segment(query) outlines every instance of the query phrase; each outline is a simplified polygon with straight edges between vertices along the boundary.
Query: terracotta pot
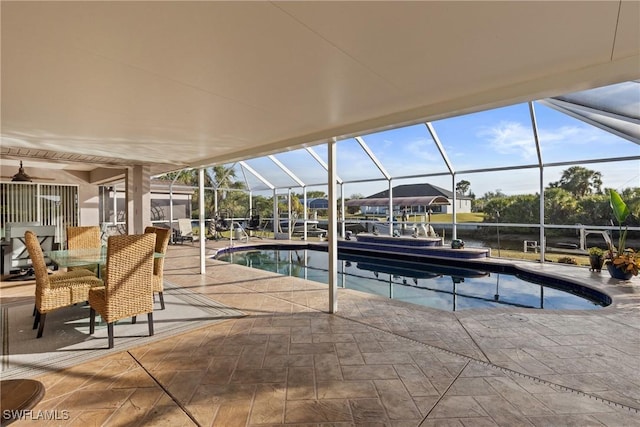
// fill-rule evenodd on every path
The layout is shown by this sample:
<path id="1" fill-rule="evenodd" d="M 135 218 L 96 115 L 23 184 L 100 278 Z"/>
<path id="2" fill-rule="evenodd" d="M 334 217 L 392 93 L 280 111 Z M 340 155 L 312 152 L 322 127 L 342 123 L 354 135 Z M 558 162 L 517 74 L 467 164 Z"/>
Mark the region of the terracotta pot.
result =
<path id="1" fill-rule="evenodd" d="M 618 279 L 621 280 L 630 280 L 633 275 L 631 272 L 625 272 L 622 270 L 616 267 L 612 264 L 607 264 L 607 268 L 612 278 Z"/>
<path id="2" fill-rule="evenodd" d="M 591 255 L 589 256 L 590 264 L 590 270 L 600 272 L 602 268 L 604 260 L 604 258 L 600 255 Z"/>

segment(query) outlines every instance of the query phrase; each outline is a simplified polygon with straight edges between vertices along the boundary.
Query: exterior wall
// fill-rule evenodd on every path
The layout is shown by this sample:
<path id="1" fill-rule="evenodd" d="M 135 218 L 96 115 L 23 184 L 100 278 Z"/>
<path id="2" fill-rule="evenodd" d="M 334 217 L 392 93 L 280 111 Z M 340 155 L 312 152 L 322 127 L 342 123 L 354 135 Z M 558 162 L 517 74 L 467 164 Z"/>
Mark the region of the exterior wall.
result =
<path id="1" fill-rule="evenodd" d="M 151 222 L 165 220 L 168 222 L 171 216 L 170 208 L 171 200 L 170 195 L 165 193 L 152 193 L 151 206 Z M 174 193 L 172 202 L 173 204 L 173 216 L 174 220 L 180 218 L 191 218 L 191 204 L 192 194 Z"/>
<path id="2" fill-rule="evenodd" d="M 385 206 L 362 206 L 361 212 L 366 215 L 388 215 L 388 208 Z M 457 213 L 471 213 L 471 199 L 456 199 L 457 207 Z M 453 200 L 449 199 L 450 205 L 444 205 L 432 206 L 431 210 L 434 213 L 444 213 L 449 214 L 453 213 Z M 420 206 L 414 206 L 411 212 L 420 213 L 424 212 L 424 207 Z M 399 206 L 394 206 L 394 213 L 397 214 L 401 211 Z"/>
<path id="3" fill-rule="evenodd" d="M 77 224 L 83 226 L 99 225 L 103 222 L 113 222 L 113 201 L 106 197 L 100 200 L 100 185 L 90 183 L 90 173 L 85 171 L 71 171 L 31 167 L 25 166 L 25 172 L 32 177 L 34 183 L 61 185 L 76 185 L 78 190 L 77 199 Z M 169 199 L 169 194 L 164 192 L 159 192 L 151 194 L 151 222 L 164 222 L 168 227 L 170 218 Z M 174 218 L 191 218 L 191 194 L 184 193 L 174 193 L 173 197 L 174 209 Z M 11 182 L 11 178 L 19 169 L 13 165 L 1 164 L 0 173 L 3 177 L 0 181 L 5 182 Z M 123 213 L 115 220 L 124 222 L 126 218 L 124 214 L 124 192 L 118 194 L 118 204 L 117 208 L 118 214 Z M 3 232 L 2 226 L 0 227 L 0 236 Z M 61 230 L 58 235 L 64 235 Z"/>
<path id="4" fill-rule="evenodd" d="M 456 199 L 457 207 L 457 213 L 471 213 L 471 199 Z M 446 213 L 450 214 L 453 213 L 453 200 L 450 199 L 449 202 L 452 204 L 448 205 L 442 206 L 442 213 Z"/>
<path id="5" fill-rule="evenodd" d="M 99 197 L 98 190 L 99 186 L 87 183 L 81 183 L 78 188 L 78 201 L 79 215 L 78 224 L 81 226 L 95 226 L 100 224 L 99 217 Z"/>
<path id="6" fill-rule="evenodd" d="M 99 225 L 99 210 L 98 185 L 88 183 L 90 173 L 81 171 L 75 171 L 71 172 L 53 169 L 25 167 L 27 174 L 33 177 L 33 182 L 45 184 L 70 184 L 78 186 L 78 224 L 84 226 Z M 3 165 L 0 170 L 3 177 L 2 181 L 10 182 L 12 178 L 9 178 L 17 172 L 17 167 Z"/>

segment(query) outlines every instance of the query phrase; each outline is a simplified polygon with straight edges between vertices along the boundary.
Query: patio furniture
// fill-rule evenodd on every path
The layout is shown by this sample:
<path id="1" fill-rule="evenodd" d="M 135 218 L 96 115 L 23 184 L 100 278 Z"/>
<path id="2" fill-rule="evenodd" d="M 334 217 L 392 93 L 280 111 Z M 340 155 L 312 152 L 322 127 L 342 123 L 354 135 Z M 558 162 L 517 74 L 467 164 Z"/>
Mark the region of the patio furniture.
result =
<path id="1" fill-rule="evenodd" d="M 210 229 L 209 231 L 212 239 L 217 240 L 226 238 L 221 234 L 224 232 L 230 231 L 232 227 L 232 214 L 227 210 L 222 210 L 214 213 L 213 218 L 210 223 Z"/>
<path id="2" fill-rule="evenodd" d="M 101 248 L 102 243 L 100 226 L 71 226 L 66 228 L 67 238 L 67 250 Z M 82 268 L 95 272 L 99 276 L 98 270 L 99 266 L 98 264 L 88 264 L 90 265 L 78 266 L 72 266 L 68 267 L 69 272 L 75 269 Z"/>
<path id="3" fill-rule="evenodd" d="M 154 257 L 153 286 L 154 294 L 158 293 L 161 305 L 161 309 L 164 310 L 165 306 L 163 295 L 163 279 L 164 257 Z M 155 233 L 156 237 L 155 249 L 155 253 L 166 254 L 167 249 L 170 237 L 170 230 L 163 228 L 149 226 L 145 228 L 145 233 Z"/>
<path id="4" fill-rule="evenodd" d="M 5 235 L 6 243 L 3 252 L 3 274 L 20 273 L 17 275 L 4 280 L 34 280 L 34 273 L 29 260 L 29 256 L 24 239 L 24 235 L 27 230 L 31 231 L 37 235 L 41 246 L 44 251 L 52 250 L 53 246 L 55 234 L 55 226 L 43 226 L 36 222 L 15 222 L 6 224 Z M 45 262 L 50 263 L 50 260 L 45 259 Z"/>
<path id="5" fill-rule="evenodd" d="M 24 237 L 28 252 L 34 269 L 36 280 L 35 305 L 35 317 L 33 329 L 38 328 L 37 338 L 42 337 L 47 313 L 56 309 L 87 301 L 90 288 L 104 284 L 91 271 L 80 269 L 70 272 L 60 272 L 49 276 L 43 253 L 38 237 L 32 231 L 26 231 Z"/>
<path id="6" fill-rule="evenodd" d="M 104 265 L 105 267 L 107 263 L 107 245 L 98 248 L 50 251 L 45 253 L 57 267 L 63 268 L 76 267 L 89 264 L 97 264 L 102 267 L 98 271 L 99 273 L 98 277 L 103 278 L 105 271 Z M 154 252 L 154 258 L 164 257 L 163 253 Z"/>
<path id="7" fill-rule="evenodd" d="M 178 220 L 179 229 L 175 231 L 174 237 L 174 241 L 177 242 L 179 241 L 182 244 L 185 240 L 193 243 L 194 239 L 193 230 L 190 218 L 182 218 Z"/>
<path id="8" fill-rule="evenodd" d="M 137 315 L 146 313 L 148 318 L 149 336 L 153 335 L 153 268 L 154 252 L 156 237 L 155 233 L 149 233 L 138 235 L 131 235 L 109 236 L 107 250 L 106 273 L 104 286 L 89 290 L 90 318 L 90 335 L 95 332 L 95 317 L 96 311 L 107 324 L 108 336 L 108 348 L 114 348 L 114 335 L 113 324 L 118 320 L 131 317 L 134 324 Z"/>
<path id="9" fill-rule="evenodd" d="M 248 219 L 244 228 L 250 237 L 257 237 L 261 239 L 262 237 L 254 233 L 260 232 L 264 233 L 264 225 L 263 227 L 260 214 L 254 209 L 250 209 L 245 216 Z"/>

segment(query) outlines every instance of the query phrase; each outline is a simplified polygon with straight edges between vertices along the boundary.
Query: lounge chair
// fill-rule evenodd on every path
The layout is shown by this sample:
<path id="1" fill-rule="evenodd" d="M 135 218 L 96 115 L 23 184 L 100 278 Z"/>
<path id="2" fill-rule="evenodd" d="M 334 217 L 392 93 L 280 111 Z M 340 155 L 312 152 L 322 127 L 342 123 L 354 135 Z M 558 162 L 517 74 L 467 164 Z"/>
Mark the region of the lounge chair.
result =
<path id="1" fill-rule="evenodd" d="M 178 220 L 179 229 L 174 232 L 174 242 L 180 242 L 181 244 L 185 241 L 189 241 L 193 243 L 194 239 L 193 230 L 191 223 L 191 219 L 187 218 L 182 218 Z"/>

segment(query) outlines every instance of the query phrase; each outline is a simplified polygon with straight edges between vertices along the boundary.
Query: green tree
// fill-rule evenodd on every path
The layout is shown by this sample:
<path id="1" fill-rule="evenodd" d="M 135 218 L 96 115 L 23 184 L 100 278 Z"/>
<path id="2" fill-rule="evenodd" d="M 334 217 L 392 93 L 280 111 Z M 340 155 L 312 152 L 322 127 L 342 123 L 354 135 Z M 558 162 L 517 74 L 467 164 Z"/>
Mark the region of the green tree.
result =
<path id="1" fill-rule="evenodd" d="M 470 188 L 471 183 L 469 181 L 465 180 L 460 180 L 456 185 L 456 193 L 460 195 L 467 195 L 468 192 Z"/>
<path id="2" fill-rule="evenodd" d="M 577 198 L 581 198 L 591 194 L 602 194 L 602 176 L 600 172 L 594 171 L 581 166 L 573 166 L 563 171 L 562 175 L 559 181 L 550 183 L 549 188 L 561 188 L 567 191 Z"/>
<path id="3" fill-rule="evenodd" d="M 580 214 L 578 201 L 573 194 L 562 188 L 553 187 L 555 188 L 547 188 L 545 191 L 545 223 L 552 224 L 575 224 L 577 216 Z"/>
<path id="4" fill-rule="evenodd" d="M 575 223 L 589 225 L 597 225 L 601 226 L 610 225 L 611 210 L 609 206 L 609 198 L 604 194 L 596 194 L 592 195 L 589 195 L 577 200 L 578 207 L 574 219 Z"/>
<path id="5" fill-rule="evenodd" d="M 243 216 L 248 208 L 248 197 L 244 192 L 236 191 L 229 192 L 228 189 L 236 189 L 240 190 L 246 188 L 244 182 L 235 180 L 235 170 L 232 166 L 219 165 L 205 168 L 204 179 L 204 186 L 207 188 L 221 188 L 217 191 L 218 207 L 218 211 L 226 210 L 235 216 Z M 192 214 L 197 217 L 199 213 L 198 209 L 199 205 L 199 169 L 185 169 L 180 171 L 165 174 L 164 178 L 170 180 L 174 179 L 178 182 L 195 187 L 195 189 L 192 199 Z M 214 191 L 205 188 L 205 217 L 208 215 L 212 217 L 216 214 L 215 210 Z"/>
<path id="6" fill-rule="evenodd" d="M 492 198 L 486 201 L 484 206 L 485 218 L 484 222 L 522 223 L 528 223 L 535 224 L 539 222 L 538 210 L 539 202 L 539 195 L 524 194 L 522 195 L 506 196 L 504 195 Z"/>
<path id="7" fill-rule="evenodd" d="M 328 197 L 324 191 L 308 191 L 307 193 L 307 197 L 308 199 L 317 198 L 326 198 Z"/>

